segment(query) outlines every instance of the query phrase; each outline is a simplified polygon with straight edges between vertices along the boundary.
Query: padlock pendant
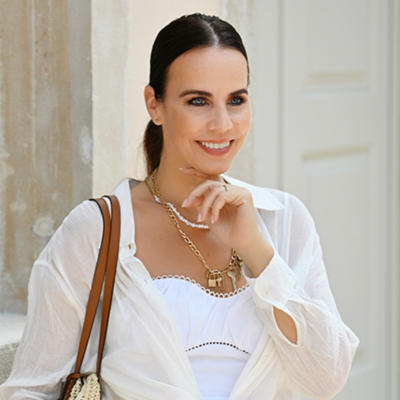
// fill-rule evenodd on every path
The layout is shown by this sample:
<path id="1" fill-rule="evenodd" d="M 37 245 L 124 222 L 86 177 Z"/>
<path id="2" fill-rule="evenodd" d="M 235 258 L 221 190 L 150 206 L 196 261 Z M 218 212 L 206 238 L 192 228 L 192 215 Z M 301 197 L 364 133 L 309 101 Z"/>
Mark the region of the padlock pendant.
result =
<path id="1" fill-rule="evenodd" d="M 209 273 L 208 276 L 208 285 L 209 289 L 211 287 L 216 287 L 216 281 L 215 274 L 211 273 Z"/>

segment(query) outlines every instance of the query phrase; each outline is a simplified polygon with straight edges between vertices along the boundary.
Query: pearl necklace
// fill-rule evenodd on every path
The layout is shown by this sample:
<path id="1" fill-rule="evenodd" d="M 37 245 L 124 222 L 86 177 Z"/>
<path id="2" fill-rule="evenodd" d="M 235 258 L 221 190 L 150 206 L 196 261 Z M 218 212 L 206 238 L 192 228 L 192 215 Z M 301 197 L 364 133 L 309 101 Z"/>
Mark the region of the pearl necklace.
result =
<path id="1" fill-rule="evenodd" d="M 184 218 L 174 206 L 174 205 L 168 202 L 165 203 L 168 204 L 168 205 L 176 215 L 179 219 L 187 225 L 193 228 L 204 229 L 209 229 L 209 226 L 204 224 L 198 224 L 191 222 Z M 159 196 L 154 195 L 154 199 L 155 199 L 157 203 L 162 204 L 161 200 L 157 197 Z"/>

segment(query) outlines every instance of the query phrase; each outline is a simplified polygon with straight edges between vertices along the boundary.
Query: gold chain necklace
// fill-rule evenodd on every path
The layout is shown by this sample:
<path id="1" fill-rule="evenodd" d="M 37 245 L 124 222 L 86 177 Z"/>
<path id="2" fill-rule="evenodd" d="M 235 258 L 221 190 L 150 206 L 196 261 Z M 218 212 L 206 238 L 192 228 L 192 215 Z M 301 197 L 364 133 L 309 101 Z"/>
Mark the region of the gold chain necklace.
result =
<path id="1" fill-rule="evenodd" d="M 233 287 L 235 291 L 237 290 L 236 281 L 236 277 L 241 275 L 241 269 L 243 262 L 239 255 L 237 254 L 236 250 L 232 249 L 232 255 L 229 264 L 225 269 L 219 270 L 210 268 L 198 249 L 186 234 L 182 230 L 177 219 L 176 218 L 172 209 L 166 201 L 164 200 L 159 191 L 156 177 L 157 169 L 155 169 L 151 176 L 152 178 L 153 187 L 150 186 L 149 177 L 146 177 L 145 182 L 148 189 L 154 198 L 158 197 L 162 206 L 164 207 L 173 223 L 175 225 L 184 241 L 202 263 L 207 270 L 206 275 L 209 288 L 224 285 L 224 275 L 225 273 L 231 278 Z"/>

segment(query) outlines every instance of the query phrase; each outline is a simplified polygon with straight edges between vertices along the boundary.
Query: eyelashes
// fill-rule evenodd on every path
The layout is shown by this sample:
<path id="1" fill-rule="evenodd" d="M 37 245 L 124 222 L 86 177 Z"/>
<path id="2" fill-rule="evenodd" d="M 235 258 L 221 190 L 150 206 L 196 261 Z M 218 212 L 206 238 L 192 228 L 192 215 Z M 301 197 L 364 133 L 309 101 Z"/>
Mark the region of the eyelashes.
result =
<path id="1" fill-rule="evenodd" d="M 207 104 L 204 98 L 200 97 L 196 97 L 188 101 L 188 104 L 196 106 L 203 106 Z"/>
<path id="2" fill-rule="evenodd" d="M 246 99 L 242 96 L 237 96 L 233 98 L 230 101 L 231 104 L 234 105 L 239 105 L 243 104 L 248 100 Z"/>
<path id="3" fill-rule="evenodd" d="M 199 107 L 207 105 L 208 103 L 206 99 L 202 97 L 196 97 L 189 100 L 187 104 L 197 106 Z M 239 106 L 245 103 L 246 103 L 247 99 L 242 96 L 235 96 L 227 103 L 233 106 Z"/>

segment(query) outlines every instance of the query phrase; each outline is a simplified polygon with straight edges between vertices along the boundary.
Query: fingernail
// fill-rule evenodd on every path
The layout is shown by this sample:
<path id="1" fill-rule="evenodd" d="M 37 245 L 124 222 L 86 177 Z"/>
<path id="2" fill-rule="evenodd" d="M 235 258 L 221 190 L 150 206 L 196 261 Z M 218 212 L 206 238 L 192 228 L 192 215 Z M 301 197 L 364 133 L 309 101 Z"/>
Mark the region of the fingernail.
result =
<path id="1" fill-rule="evenodd" d="M 184 208 L 186 205 L 188 201 L 187 197 L 183 202 L 181 207 Z"/>
<path id="2" fill-rule="evenodd" d="M 198 215 L 197 222 L 201 222 L 202 220 L 202 215 L 201 211 Z"/>
<path id="3" fill-rule="evenodd" d="M 214 218 L 215 217 L 211 216 L 211 224 L 214 224 Z"/>

